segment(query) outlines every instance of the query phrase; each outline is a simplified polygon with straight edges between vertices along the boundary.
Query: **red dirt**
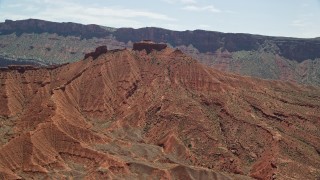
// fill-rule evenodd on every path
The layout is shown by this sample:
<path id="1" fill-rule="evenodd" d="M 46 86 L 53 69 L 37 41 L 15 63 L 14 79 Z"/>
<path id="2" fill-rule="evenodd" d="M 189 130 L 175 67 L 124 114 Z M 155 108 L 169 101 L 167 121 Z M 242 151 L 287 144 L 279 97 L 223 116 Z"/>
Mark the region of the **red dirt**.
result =
<path id="1" fill-rule="evenodd" d="M 152 51 L 148 54 L 144 51 L 125 50 L 108 52 L 99 56 L 94 62 L 91 57 L 82 61 L 53 68 L 28 69 L 22 72 L 15 69 L 0 71 L 0 133 L 1 137 L 0 160 L 0 178 L 7 179 L 49 178 L 60 179 L 68 177 L 92 179 L 118 178 L 131 179 L 248 179 L 252 178 L 265 179 L 316 179 L 320 177 L 320 110 L 320 89 L 283 82 L 262 80 L 225 73 L 212 69 L 201 64 L 177 50 L 167 48 L 160 51 Z"/>

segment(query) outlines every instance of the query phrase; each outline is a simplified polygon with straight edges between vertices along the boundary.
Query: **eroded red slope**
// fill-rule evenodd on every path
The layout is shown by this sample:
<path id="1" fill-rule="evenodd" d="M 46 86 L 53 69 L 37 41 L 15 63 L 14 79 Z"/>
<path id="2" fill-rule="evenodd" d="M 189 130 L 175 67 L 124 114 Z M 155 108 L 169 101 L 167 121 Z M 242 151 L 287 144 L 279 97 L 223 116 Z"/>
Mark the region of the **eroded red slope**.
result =
<path id="1" fill-rule="evenodd" d="M 54 68 L 19 71 L 15 70 L 3 70 L 0 74 L 0 103 L 1 125 L 0 174 L 5 179 L 15 178 L 46 177 L 58 178 L 69 177 L 93 179 L 109 178 L 200 179 L 240 179 L 247 178 L 270 179 L 303 178 L 312 179 L 320 177 L 320 120 L 320 89 L 275 81 L 266 81 L 219 72 L 204 66 L 179 51 L 167 48 L 161 51 L 152 51 L 149 55 L 144 51 L 123 50 L 107 52 L 94 60 L 90 57 L 83 61 Z"/>

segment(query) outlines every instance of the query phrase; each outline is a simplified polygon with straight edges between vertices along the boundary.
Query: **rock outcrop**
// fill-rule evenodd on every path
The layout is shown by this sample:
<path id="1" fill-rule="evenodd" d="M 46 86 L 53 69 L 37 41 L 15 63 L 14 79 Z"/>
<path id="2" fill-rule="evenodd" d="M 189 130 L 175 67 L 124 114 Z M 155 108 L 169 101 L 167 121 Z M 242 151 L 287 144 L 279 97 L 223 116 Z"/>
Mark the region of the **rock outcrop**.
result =
<path id="1" fill-rule="evenodd" d="M 100 46 L 96 48 L 95 51 L 87 54 L 86 53 L 84 59 L 86 59 L 90 57 L 92 57 L 94 59 L 98 58 L 101 54 L 104 54 L 108 51 L 107 46 Z"/>
<path id="2" fill-rule="evenodd" d="M 89 59 L 53 68 L 43 68 L 30 70 L 20 73 L 15 69 L 0 72 L 0 177 L 4 179 L 65 179 L 69 177 L 80 179 L 249 179 L 318 179 L 320 172 L 320 134 L 320 92 L 319 88 L 275 81 L 268 81 L 221 72 L 205 66 L 180 51 L 167 48 L 147 54 L 142 51 L 125 50 L 108 52 L 99 56 L 96 60 Z"/>
<path id="3" fill-rule="evenodd" d="M 167 45 L 163 43 L 155 43 L 149 40 L 143 40 L 143 41 L 136 43 L 133 44 L 133 50 L 137 51 L 141 51 L 144 50 L 148 53 L 147 54 L 151 53 L 153 50 L 158 51 L 160 51 L 168 47 L 167 46 Z"/>

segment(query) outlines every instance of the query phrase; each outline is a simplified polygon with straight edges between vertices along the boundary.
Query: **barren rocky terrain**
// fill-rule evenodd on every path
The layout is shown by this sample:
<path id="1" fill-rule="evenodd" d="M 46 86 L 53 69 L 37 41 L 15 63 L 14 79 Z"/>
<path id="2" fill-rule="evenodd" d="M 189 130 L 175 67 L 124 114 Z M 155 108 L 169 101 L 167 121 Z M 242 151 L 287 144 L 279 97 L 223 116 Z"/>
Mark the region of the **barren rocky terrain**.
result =
<path id="1" fill-rule="evenodd" d="M 204 64 L 215 68 L 222 71 L 231 72 L 244 75 L 266 79 L 280 80 L 305 84 L 310 85 L 320 85 L 320 38 L 307 39 L 282 37 L 275 37 L 247 34 L 220 33 L 220 32 L 198 30 L 192 31 L 175 31 L 164 29 L 151 27 L 138 29 L 126 28 L 121 28 L 117 29 L 95 25 L 85 25 L 74 23 L 59 23 L 33 19 L 14 21 L 8 20 L 0 24 L 0 66 L 4 67 L 8 64 L 18 64 L 22 61 L 32 64 L 44 65 L 59 64 L 77 61 L 83 58 L 85 54 L 92 51 L 99 46 L 107 45 L 109 49 L 115 49 L 132 48 L 133 42 L 149 39 L 159 43 L 162 42 L 179 49 Z"/>
<path id="2" fill-rule="evenodd" d="M 43 68 L 28 66 L 12 66 L 0 69 L 0 178 L 5 179 L 14 179 L 45 178 L 61 179 L 69 177 L 76 179 L 243 179 L 320 179 L 320 89 L 316 87 L 299 85 L 287 82 L 269 81 L 222 72 L 203 65 L 178 50 L 148 42 L 137 45 L 135 49 L 115 50 L 104 52 L 97 51 L 88 55 L 86 59 L 73 63 Z M 149 48 L 158 50 L 145 51 Z"/>

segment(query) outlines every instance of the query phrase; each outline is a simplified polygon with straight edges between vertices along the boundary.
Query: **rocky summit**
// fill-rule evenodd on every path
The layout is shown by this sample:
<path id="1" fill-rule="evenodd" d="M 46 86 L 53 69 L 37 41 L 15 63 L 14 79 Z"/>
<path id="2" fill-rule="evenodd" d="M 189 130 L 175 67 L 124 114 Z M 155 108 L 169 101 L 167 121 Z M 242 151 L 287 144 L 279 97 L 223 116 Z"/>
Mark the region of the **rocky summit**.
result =
<path id="1" fill-rule="evenodd" d="M 135 49 L 126 49 L 95 54 L 81 61 L 48 68 L 17 67 L 0 69 L 0 175 L 1 179 L 61 179 L 71 177 L 78 179 L 252 179 L 320 179 L 320 89 L 316 87 L 304 86 L 277 81 L 270 81 L 230 74 L 207 67 L 180 51 L 152 43 L 134 44 Z"/>
<path id="2" fill-rule="evenodd" d="M 85 54 L 85 57 L 84 58 L 86 59 L 90 57 L 93 57 L 91 58 L 95 59 L 101 55 L 102 54 L 106 53 L 108 51 L 107 46 L 99 46 L 101 47 L 97 47 L 94 52 L 89 53 Z"/>
<path id="3" fill-rule="evenodd" d="M 138 51 L 140 51 L 145 50 L 148 54 L 152 52 L 153 50 L 160 51 L 166 48 L 167 46 L 167 45 L 163 43 L 162 44 L 151 42 L 153 41 L 148 40 L 144 40 L 138 43 L 134 43 L 133 46 L 133 50 Z"/>

